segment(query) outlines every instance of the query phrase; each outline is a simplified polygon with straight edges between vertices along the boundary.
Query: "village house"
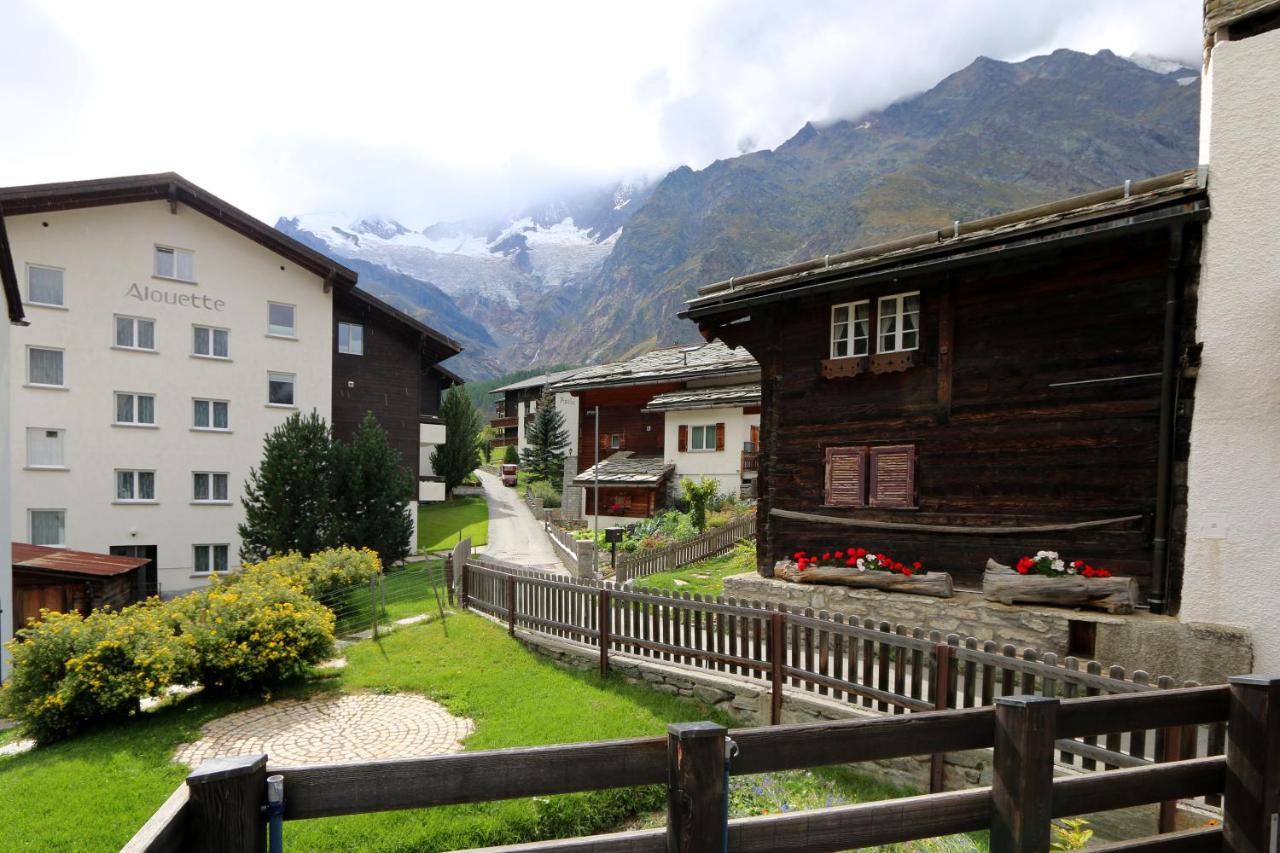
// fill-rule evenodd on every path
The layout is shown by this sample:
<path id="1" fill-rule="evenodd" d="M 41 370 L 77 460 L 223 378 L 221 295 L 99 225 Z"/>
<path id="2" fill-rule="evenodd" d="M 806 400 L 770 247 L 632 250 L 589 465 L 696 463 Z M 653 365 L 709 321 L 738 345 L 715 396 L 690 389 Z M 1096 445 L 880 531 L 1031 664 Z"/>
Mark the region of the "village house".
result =
<path id="1" fill-rule="evenodd" d="M 682 314 L 698 322 L 703 334 L 749 351 L 760 361 L 763 411 L 760 466 L 758 569 L 768 577 L 777 561 L 799 549 L 861 545 L 952 574 L 959 586 L 977 588 L 988 557 L 1010 565 L 1022 555 L 1050 548 L 1138 577 L 1153 609 L 1163 610 L 1178 599 L 1183 558 L 1186 439 L 1193 394 L 1195 298 L 1202 225 L 1208 214 L 1203 173 L 1189 170 L 888 243 L 704 286 Z"/>
<path id="2" fill-rule="evenodd" d="M 759 366 L 749 353 L 713 343 L 705 345 L 664 348 L 628 360 L 586 368 L 551 386 L 556 393 L 570 393 L 578 399 L 579 415 L 577 471 L 565 490 L 581 489 L 581 503 L 566 499 L 566 505 L 580 505 L 588 519 L 596 517 L 595 492 L 599 488 L 599 524 L 631 524 L 666 507 L 678 492 L 678 482 L 685 477 L 718 479 L 723 492 L 736 494 L 751 489 L 759 424 Z M 744 461 L 751 466 L 744 474 Z"/>
<path id="3" fill-rule="evenodd" d="M 521 454 L 528 446 L 528 432 L 542 402 L 549 394 L 555 408 L 563 414 L 565 431 L 569 434 L 569 444 L 564 451 L 566 456 L 576 456 L 578 451 L 578 435 L 579 407 L 577 398 L 569 392 L 550 392 L 550 387 L 571 377 L 579 369 L 572 369 L 548 374 L 539 375 L 505 385 L 489 393 L 502 396 L 495 403 L 495 416 L 489 423 L 496 433 L 493 443 L 495 447 L 515 446 Z"/>
<path id="4" fill-rule="evenodd" d="M 16 499 L 6 513 L 15 542 L 144 559 L 141 589 L 171 595 L 205 584 L 213 573 L 237 569 L 243 484 L 261 455 L 264 436 L 296 412 L 319 411 L 345 437 L 367 410 L 375 412 L 414 472 L 443 427 L 436 422 L 440 389 L 458 380 L 436 363 L 458 351 L 456 343 L 355 289 L 356 274 L 172 173 L 0 189 L 0 271 L 17 286 L 31 326 L 14 329 L 4 353 L 13 363 L 6 392 L 13 422 L 6 449 L 16 461 L 5 483 Z M 4 606 L 7 634 L 13 607 Z"/>
<path id="5" fill-rule="evenodd" d="M 359 289 L 335 293 L 332 412 L 334 437 L 349 441 L 367 413 L 374 413 L 413 479 L 416 488 L 410 505 L 416 531 L 418 503 L 445 500 L 444 480 L 434 474 L 430 461 L 433 450 L 445 442 L 446 430 L 439 413 L 444 391 L 464 381 L 439 363 L 463 351 L 460 344 L 423 323 Z"/>

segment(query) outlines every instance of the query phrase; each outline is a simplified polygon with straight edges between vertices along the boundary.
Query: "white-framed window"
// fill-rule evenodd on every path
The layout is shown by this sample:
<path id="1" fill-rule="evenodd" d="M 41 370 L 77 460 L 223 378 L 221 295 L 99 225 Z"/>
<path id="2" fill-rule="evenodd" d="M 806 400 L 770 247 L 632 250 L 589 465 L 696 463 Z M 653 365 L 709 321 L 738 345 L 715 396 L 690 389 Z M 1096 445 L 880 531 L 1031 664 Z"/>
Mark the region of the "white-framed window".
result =
<path id="1" fill-rule="evenodd" d="M 623 438 L 622 434 L 611 434 L 609 447 L 612 449 L 621 449 Z"/>
<path id="2" fill-rule="evenodd" d="M 147 470 L 117 469 L 115 473 L 115 502 L 155 502 L 155 472 Z"/>
<path id="3" fill-rule="evenodd" d="M 134 317 L 122 315 L 114 315 L 114 346 L 120 348 L 155 351 L 155 323 L 154 319 Z"/>
<path id="4" fill-rule="evenodd" d="M 193 399 L 193 428 L 207 430 L 229 430 L 229 402 L 221 400 L 201 399 Z"/>
<path id="5" fill-rule="evenodd" d="M 224 573 L 228 570 L 229 544 L 195 544 L 193 548 L 193 565 L 195 574 L 207 574 L 211 572 Z"/>
<path id="6" fill-rule="evenodd" d="M 129 392 L 115 392 L 115 418 L 114 423 L 118 425 L 149 426 L 155 426 L 155 399 L 154 395 Z"/>
<path id="7" fill-rule="evenodd" d="M 229 330 L 221 328 L 198 325 L 193 325 L 193 355 L 225 359 L 229 358 Z"/>
<path id="8" fill-rule="evenodd" d="M 337 342 L 338 352 L 355 355 L 363 355 L 363 326 L 358 324 L 338 322 Z"/>
<path id="9" fill-rule="evenodd" d="M 919 330 L 920 296 L 919 291 L 882 297 L 878 304 L 878 333 L 879 339 L 878 352 L 883 353 L 914 350 L 919 347 Z"/>
<path id="10" fill-rule="evenodd" d="M 64 360 L 64 350 L 50 348 L 30 346 L 27 349 L 27 383 L 31 385 L 60 388 L 65 387 Z"/>
<path id="11" fill-rule="evenodd" d="M 717 446 L 716 427 L 715 423 L 714 424 L 690 426 L 690 435 L 689 448 L 690 452 L 699 451 L 715 451 Z"/>
<path id="12" fill-rule="evenodd" d="M 66 509 L 29 509 L 28 513 L 29 527 L 29 542 L 34 545 L 55 546 L 66 546 Z"/>
<path id="13" fill-rule="evenodd" d="M 296 310 L 294 305 L 272 302 L 268 302 L 268 335 L 282 337 L 296 337 Z"/>
<path id="14" fill-rule="evenodd" d="M 26 429 L 27 449 L 26 468 L 36 468 L 60 469 L 65 468 L 65 430 L 35 427 Z"/>
<path id="15" fill-rule="evenodd" d="M 27 302 L 34 305 L 58 307 L 65 307 L 64 278 L 64 270 L 47 266 L 28 264 L 26 268 L 27 276 Z"/>
<path id="16" fill-rule="evenodd" d="M 193 472 L 193 501 L 200 503 L 229 503 L 229 493 L 228 489 L 229 479 L 228 473 L 222 472 Z"/>
<path id="17" fill-rule="evenodd" d="M 194 267 L 194 251 L 158 245 L 155 247 L 154 262 L 154 276 L 171 279 L 187 282 L 195 282 Z"/>
<path id="18" fill-rule="evenodd" d="M 865 356 L 869 354 L 870 331 L 870 303 L 866 300 L 856 302 L 837 304 L 832 307 L 830 351 L 830 358 L 840 358 Z"/>
<path id="19" fill-rule="evenodd" d="M 294 390 L 296 375 L 291 373 L 269 372 L 268 377 L 268 405 L 293 406 L 295 398 Z"/>

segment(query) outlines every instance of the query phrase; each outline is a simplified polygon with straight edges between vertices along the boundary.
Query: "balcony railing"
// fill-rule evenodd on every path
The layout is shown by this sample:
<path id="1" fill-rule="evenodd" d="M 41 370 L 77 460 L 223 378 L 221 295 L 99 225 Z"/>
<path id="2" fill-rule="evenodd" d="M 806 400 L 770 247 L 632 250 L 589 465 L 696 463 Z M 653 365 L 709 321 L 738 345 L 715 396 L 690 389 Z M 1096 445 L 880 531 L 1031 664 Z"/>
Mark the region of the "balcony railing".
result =
<path id="1" fill-rule="evenodd" d="M 753 442 L 744 442 L 744 447 L 741 454 L 740 471 L 745 472 L 754 472 L 758 471 L 758 465 L 759 449 L 757 444 Z"/>
<path id="2" fill-rule="evenodd" d="M 518 423 L 517 415 L 508 417 L 499 417 L 490 421 L 490 426 L 496 429 L 503 429 L 517 427 Z"/>

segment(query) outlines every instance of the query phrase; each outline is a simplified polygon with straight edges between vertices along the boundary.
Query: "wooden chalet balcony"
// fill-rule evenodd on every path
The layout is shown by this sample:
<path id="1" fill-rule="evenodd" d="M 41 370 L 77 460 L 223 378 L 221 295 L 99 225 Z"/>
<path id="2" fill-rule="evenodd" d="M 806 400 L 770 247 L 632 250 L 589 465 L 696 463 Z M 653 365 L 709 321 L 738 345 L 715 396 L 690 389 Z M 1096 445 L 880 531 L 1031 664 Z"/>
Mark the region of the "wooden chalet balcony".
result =
<path id="1" fill-rule="evenodd" d="M 496 429 L 502 429 L 518 427 L 518 416 L 510 416 L 496 417 L 490 421 L 490 426 Z"/>
<path id="2" fill-rule="evenodd" d="M 759 447 L 755 443 L 749 442 L 744 442 L 744 448 L 741 454 L 740 467 L 740 471 L 745 474 L 749 472 L 758 472 Z"/>

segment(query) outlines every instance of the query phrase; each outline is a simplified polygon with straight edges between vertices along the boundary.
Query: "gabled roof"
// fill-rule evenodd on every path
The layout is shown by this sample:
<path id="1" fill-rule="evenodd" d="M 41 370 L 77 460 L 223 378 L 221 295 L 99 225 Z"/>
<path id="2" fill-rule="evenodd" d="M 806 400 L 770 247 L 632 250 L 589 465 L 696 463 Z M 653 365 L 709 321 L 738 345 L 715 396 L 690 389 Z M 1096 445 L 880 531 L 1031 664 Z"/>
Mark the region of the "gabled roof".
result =
<path id="1" fill-rule="evenodd" d="M 324 279 L 326 284 L 345 289 L 353 288 L 358 280 L 355 272 L 253 217 L 173 172 L 155 174 L 0 188 L 0 217 L 44 212 L 160 200 L 167 200 L 173 205 L 184 204 L 269 249 Z M 0 252 L 0 266 L 8 252 L 6 239 Z M 13 273 L 11 258 L 7 266 Z"/>
<path id="2" fill-rule="evenodd" d="M 657 456 L 637 456 L 631 451 L 617 451 L 608 457 L 578 474 L 573 481 L 574 485 L 589 486 L 596 482 L 613 486 L 625 485 L 634 486 L 657 486 L 674 470 L 674 465 Z"/>
<path id="3" fill-rule="evenodd" d="M 57 547 L 42 546 L 13 542 L 11 546 L 12 565 L 16 568 L 62 574 L 108 577 L 130 572 L 150 562 L 145 558 L 122 556 L 112 556 Z"/>
<path id="4" fill-rule="evenodd" d="M 1208 205 L 1205 189 L 1207 173 L 1191 169 L 987 218 L 954 223 L 952 227 L 730 279 L 701 287 L 678 316 L 697 319 L 731 311 L 740 313 L 744 308 L 866 279 L 907 274 L 984 257 L 992 253 L 1022 250 L 1048 242 L 1076 239 L 1119 228 L 1164 227 L 1164 223 L 1188 215 L 1205 215 Z"/>
<path id="5" fill-rule="evenodd" d="M 449 353 L 446 358 L 464 351 L 461 344 L 417 319 L 367 292 L 357 287 L 349 291 L 347 295 L 414 331 L 423 339 L 434 343 Z"/>
<path id="6" fill-rule="evenodd" d="M 584 368 L 573 368 L 567 370 L 531 377 L 494 389 L 488 393 L 493 394 L 551 385 L 561 382 L 582 371 Z"/>
<path id="7" fill-rule="evenodd" d="M 449 381 L 451 385 L 465 385 L 466 381 L 464 378 L 439 364 L 434 364 L 431 369 L 441 374 L 445 379 Z"/>
<path id="8" fill-rule="evenodd" d="M 644 411 L 649 412 L 676 411 L 758 405 L 761 400 L 761 389 L 759 383 L 750 384 L 683 389 L 659 395 L 649 402 Z"/>
<path id="9" fill-rule="evenodd" d="M 759 373 L 759 365 L 753 356 L 744 350 L 733 350 L 718 341 L 709 344 L 666 348 L 652 351 L 629 360 L 585 368 L 553 386 L 552 391 L 571 391 L 604 387 L 655 384 L 704 378 L 746 376 Z"/>

